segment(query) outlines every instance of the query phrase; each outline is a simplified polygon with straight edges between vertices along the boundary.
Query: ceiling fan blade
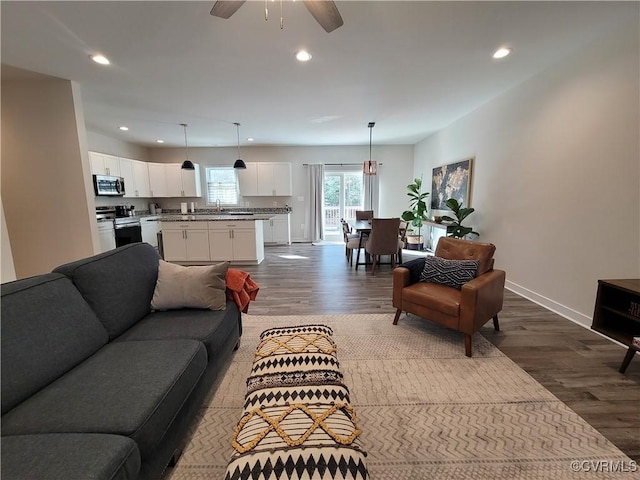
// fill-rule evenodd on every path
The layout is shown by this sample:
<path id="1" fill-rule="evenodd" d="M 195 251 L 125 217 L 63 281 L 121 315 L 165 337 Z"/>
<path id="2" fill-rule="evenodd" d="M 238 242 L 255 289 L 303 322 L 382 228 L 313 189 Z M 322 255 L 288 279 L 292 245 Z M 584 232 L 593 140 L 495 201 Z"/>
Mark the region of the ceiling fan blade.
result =
<path id="1" fill-rule="evenodd" d="M 334 2 L 329 0 L 303 0 L 306 7 L 315 19 L 323 28 L 328 33 L 329 33 L 343 25 L 343 20 Z"/>
<path id="2" fill-rule="evenodd" d="M 231 17 L 245 2 L 247 0 L 217 0 L 214 5 L 210 12 L 211 15 L 222 18 L 227 19 Z"/>

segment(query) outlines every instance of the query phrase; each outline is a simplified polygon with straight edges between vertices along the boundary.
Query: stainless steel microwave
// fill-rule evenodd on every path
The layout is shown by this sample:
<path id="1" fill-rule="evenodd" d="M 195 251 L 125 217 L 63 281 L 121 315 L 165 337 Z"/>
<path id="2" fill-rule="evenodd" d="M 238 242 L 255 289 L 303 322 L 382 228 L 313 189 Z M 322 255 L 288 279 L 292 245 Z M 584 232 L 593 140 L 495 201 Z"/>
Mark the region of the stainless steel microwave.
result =
<path id="1" fill-rule="evenodd" d="M 125 185 L 123 177 L 119 177 L 100 175 L 93 175 L 94 192 L 96 196 L 121 196 L 125 195 Z"/>

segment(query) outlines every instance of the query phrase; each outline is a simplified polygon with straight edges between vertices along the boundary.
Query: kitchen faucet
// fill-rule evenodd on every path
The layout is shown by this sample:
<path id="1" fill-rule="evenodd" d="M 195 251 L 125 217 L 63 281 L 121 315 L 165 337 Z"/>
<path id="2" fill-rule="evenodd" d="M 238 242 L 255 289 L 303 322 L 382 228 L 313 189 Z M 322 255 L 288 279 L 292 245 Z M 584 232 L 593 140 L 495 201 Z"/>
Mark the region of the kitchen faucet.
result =
<path id="1" fill-rule="evenodd" d="M 217 213 L 221 213 L 220 199 L 216 199 L 216 207 Z"/>

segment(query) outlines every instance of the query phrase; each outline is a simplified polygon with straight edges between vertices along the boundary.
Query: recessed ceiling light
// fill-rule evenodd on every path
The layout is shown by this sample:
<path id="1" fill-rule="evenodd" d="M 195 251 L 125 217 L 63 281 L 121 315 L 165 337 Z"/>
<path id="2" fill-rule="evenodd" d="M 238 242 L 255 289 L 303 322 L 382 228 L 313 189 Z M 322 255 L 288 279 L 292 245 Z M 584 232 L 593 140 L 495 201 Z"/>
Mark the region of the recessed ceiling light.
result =
<path id="1" fill-rule="evenodd" d="M 511 49 L 506 47 L 502 47 L 500 48 L 494 52 L 493 57 L 495 59 L 499 59 L 503 58 L 507 56 L 511 53 Z"/>
<path id="2" fill-rule="evenodd" d="M 119 126 L 121 127 L 117 127 L 122 131 L 128 131 L 129 129 L 128 127 L 124 126 Z"/>
<path id="3" fill-rule="evenodd" d="M 156 139 L 156 143 L 160 143 L 160 144 L 164 143 L 164 140 L 162 140 L 158 139 L 157 141 Z"/>
<path id="4" fill-rule="evenodd" d="M 110 61 L 104 56 L 100 54 L 95 54 L 97 55 L 92 55 L 90 58 L 95 62 L 102 65 L 109 65 L 110 63 Z"/>
<path id="5" fill-rule="evenodd" d="M 308 61 L 313 57 L 310 53 L 305 50 L 301 50 L 295 53 L 295 55 L 297 60 L 304 62 Z"/>

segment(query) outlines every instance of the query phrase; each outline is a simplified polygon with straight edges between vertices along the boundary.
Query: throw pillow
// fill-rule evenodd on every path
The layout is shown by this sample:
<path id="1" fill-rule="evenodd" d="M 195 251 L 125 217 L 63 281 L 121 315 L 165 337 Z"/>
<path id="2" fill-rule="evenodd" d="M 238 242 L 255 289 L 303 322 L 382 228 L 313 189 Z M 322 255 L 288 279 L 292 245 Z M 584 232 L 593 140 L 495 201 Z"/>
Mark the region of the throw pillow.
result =
<path id="1" fill-rule="evenodd" d="M 425 260 L 425 264 L 419 280 L 424 282 L 441 284 L 456 288 L 461 290 L 462 285 L 476 277 L 477 272 L 480 260 L 449 260 L 434 256 L 428 256 Z"/>
<path id="2" fill-rule="evenodd" d="M 224 310 L 226 306 L 226 285 L 225 278 L 230 262 L 224 262 L 219 264 L 207 266 L 183 266 L 159 260 L 158 277 L 151 305 L 154 310 L 165 310 L 185 308 L 197 308 L 215 310 Z"/>
<path id="3" fill-rule="evenodd" d="M 406 268 L 410 271 L 410 283 L 412 284 L 420 281 L 421 274 L 424 269 L 425 257 L 420 257 L 403 263 L 398 266 Z"/>

